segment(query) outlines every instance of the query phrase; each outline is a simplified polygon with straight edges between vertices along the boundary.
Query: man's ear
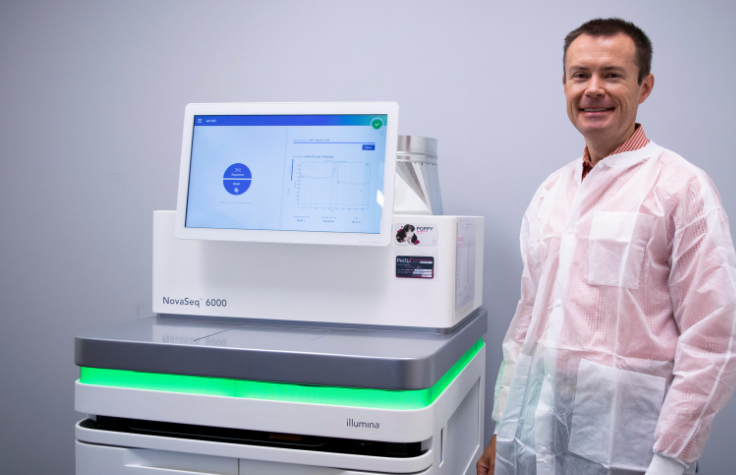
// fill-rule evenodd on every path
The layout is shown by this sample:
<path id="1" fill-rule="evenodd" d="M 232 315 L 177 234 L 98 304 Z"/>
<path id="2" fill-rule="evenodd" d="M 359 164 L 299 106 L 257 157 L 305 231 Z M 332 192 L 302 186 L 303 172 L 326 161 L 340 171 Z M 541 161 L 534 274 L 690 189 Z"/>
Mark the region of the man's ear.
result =
<path id="1" fill-rule="evenodd" d="M 650 74 L 644 78 L 640 87 L 640 92 L 638 104 L 642 104 L 648 98 L 651 93 L 653 89 L 655 80 L 654 79 L 654 74 Z"/>

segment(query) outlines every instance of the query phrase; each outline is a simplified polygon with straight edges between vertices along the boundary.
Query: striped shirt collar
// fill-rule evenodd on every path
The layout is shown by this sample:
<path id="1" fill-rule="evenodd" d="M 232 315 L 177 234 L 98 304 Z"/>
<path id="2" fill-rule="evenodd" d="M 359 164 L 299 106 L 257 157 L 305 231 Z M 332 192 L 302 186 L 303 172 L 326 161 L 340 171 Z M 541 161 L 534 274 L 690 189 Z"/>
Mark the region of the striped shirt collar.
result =
<path id="1" fill-rule="evenodd" d="M 616 154 L 638 150 L 646 146 L 650 141 L 645 134 L 642 125 L 636 122 L 635 126 L 635 130 L 632 136 L 606 157 L 611 156 Z M 593 169 L 594 165 L 591 160 L 587 145 L 584 150 L 583 160 L 582 175 L 581 181 L 586 177 L 589 172 Z"/>

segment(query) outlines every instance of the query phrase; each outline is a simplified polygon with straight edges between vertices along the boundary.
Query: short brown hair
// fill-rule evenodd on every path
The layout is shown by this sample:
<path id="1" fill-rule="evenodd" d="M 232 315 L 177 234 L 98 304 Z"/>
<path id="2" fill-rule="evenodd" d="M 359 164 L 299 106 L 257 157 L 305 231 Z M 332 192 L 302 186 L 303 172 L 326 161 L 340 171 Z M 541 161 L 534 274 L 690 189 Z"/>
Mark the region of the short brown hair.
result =
<path id="1" fill-rule="evenodd" d="M 614 36 L 620 33 L 627 35 L 634 41 L 636 53 L 635 60 L 639 68 L 638 83 L 641 84 L 644 78 L 650 74 L 651 70 L 652 57 L 653 51 L 652 44 L 649 38 L 641 29 L 631 22 L 618 18 L 613 18 L 605 19 L 598 18 L 589 21 L 572 31 L 566 36 L 564 41 L 563 64 L 563 73 L 564 73 L 566 54 L 571 43 L 582 34 L 587 34 L 595 37 L 602 36 Z"/>

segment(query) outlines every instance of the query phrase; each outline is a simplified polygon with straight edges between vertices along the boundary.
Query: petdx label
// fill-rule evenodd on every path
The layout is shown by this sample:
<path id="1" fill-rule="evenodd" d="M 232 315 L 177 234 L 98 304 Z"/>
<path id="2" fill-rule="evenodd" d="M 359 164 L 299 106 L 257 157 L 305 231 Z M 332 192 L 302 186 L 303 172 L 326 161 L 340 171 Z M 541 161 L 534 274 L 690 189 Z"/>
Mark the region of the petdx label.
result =
<path id="1" fill-rule="evenodd" d="M 434 257 L 412 256 L 396 256 L 396 278 L 407 278 L 430 279 L 434 278 Z"/>
<path id="2" fill-rule="evenodd" d="M 420 223 L 396 223 L 395 228 L 395 245 L 400 246 L 429 246 L 436 247 L 438 244 L 438 227 L 436 224 Z"/>

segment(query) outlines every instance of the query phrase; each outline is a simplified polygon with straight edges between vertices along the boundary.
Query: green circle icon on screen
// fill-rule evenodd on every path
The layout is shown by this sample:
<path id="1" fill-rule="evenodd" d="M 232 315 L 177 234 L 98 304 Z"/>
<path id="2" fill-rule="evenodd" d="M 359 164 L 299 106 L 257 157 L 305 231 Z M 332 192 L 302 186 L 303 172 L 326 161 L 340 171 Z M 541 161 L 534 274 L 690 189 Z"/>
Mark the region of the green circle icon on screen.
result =
<path id="1" fill-rule="evenodd" d="M 379 129 L 381 128 L 383 124 L 381 120 L 377 118 L 372 120 L 371 124 L 374 129 Z"/>

